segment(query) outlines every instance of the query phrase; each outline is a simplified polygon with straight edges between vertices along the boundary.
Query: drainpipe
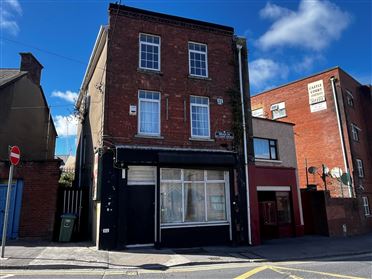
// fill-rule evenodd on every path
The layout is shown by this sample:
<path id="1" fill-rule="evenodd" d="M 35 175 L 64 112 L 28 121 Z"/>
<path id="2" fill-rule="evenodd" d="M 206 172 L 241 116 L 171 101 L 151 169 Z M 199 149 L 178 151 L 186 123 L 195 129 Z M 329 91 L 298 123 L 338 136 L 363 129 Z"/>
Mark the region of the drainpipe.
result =
<path id="1" fill-rule="evenodd" d="M 337 120 L 339 131 L 341 143 L 342 150 L 344 163 L 345 171 L 345 172 L 349 173 L 349 168 L 348 164 L 346 151 L 344 137 L 341 122 L 341 116 L 339 110 L 339 105 L 336 93 L 336 83 L 335 85 L 336 80 L 334 76 L 333 75 L 330 79 L 332 88 L 333 96 L 335 104 Z M 350 182 L 348 184 L 349 197 L 352 197 L 352 194 Z"/>
<path id="2" fill-rule="evenodd" d="M 247 204 L 248 226 L 248 241 L 250 245 L 252 245 L 251 228 L 251 222 L 250 205 L 249 182 L 248 169 L 247 148 L 246 124 L 245 119 L 245 110 L 243 92 L 243 83 L 242 72 L 241 53 L 242 45 L 237 45 L 238 52 L 239 66 L 239 70 L 240 92 L 241 101 L 242 115 L 242 121 L 243 133 L 244 155 L 244 160 L 245 174 L 246 182 Z"/>

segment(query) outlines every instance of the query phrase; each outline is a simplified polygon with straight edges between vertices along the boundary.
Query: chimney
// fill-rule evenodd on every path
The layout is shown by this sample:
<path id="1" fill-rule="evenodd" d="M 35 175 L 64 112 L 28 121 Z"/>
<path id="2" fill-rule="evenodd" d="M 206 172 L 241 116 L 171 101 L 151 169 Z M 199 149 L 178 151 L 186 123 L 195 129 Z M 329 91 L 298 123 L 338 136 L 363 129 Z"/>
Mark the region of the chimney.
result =
<path id="1" fill-rule="evenodd" d="M 41 69 L 42 71 L 43 67 L 40 63 L 33 55 L 34 54 L 27 52 L 29 53 L 20 53 L 21 57 L 21 61 L 20 70 L 23 71 L 27 71 L 28 73 L 28 78 L 32 80 L 35 84 L 40 85 L 41 73 Z"/>

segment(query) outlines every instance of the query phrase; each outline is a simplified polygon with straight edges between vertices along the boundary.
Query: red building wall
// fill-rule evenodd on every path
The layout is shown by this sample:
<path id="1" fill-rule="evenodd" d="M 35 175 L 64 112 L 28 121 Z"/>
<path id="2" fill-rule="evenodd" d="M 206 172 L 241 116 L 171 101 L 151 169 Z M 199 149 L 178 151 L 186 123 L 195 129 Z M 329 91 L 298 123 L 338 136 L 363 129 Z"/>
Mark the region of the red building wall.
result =
<path id="1" fill-rule="evenodd" d="M 60 160 L 52 160 L 48 161 L 35 161 L 21 162 L 20 165 L 15 167 L 14 172 L 13 179 L 22 179 L 24 183 L 22 198 L 22 202 L 19 232 L 19 237 L 34 237 L 48 239 L 52 239 L 53 228 L 55 219 L 57 196 L 58 182 L 60 175 Z M 8 163 L 0 162 L 0 179 L 4 180 L 8 180 L 9 168 Z"/>
<path id="2" fill-rule="evenodd" d="M 235 65 L 234 60 L 236 48 L 233 43 L 233 32 L 195 26 L 191 28 L 188 24 L 176 24 L 160 21 L 147 20 L 143 17 L 133 16 L 122 16 L 120 11 L 116 21 L 117 10 L 111 10 L 110 21 L 111 25 L 116 27 L 109 30 L 107 76 L 105 108 L 105 139 L 116 144 L 132 144 L 158 146 L 218 149 L 231 149 L 232 142 L 214 139 L 214 133 L 218 130 L 232 131 L 232 114 L 228 92 L 235 84 Z M 136 137 L 138 126 L 138 106 L 136 116 L 129 116 L 129 105 L 138 105 L 138 89 L 158 91 L 161 93 L 161 138 L 153 139 Z M 200 141 L 190 140 L 190 95 L 203 96 L 209 97 L 210 111 L 210 132 L 212 140 L 208 141 Z M 140 32 L 161 36 L 161 72 L 139 70 L 139 36 Z M 189 77 L 188 46 L 189 41 L 207 44 L 208 52 L 208 78 L 197 78 Z M 223 105 L 217 105 L 217 98 L 223 98 Z M 225 142 L 228 147 L 220 147 Z"/>
<path id="3" fill-rule="evenodd" d="M 250 186 L 251 217 L 252 239 L 253 245 L 257 245 L 261 243 L 259 208 L 258 199 L 257 186 L 290 186 L 291 191 L 293 222 L 293 231 L 295 236 L 300 236 L 304 234 L 304 228 L 302 223 L 301 225 L 301 216 L 299 199 L 297 189 L 296 169 L 292 168 L 259 166 L 249 165 L 249 172 L 250 176 L 249 178 Z"/>

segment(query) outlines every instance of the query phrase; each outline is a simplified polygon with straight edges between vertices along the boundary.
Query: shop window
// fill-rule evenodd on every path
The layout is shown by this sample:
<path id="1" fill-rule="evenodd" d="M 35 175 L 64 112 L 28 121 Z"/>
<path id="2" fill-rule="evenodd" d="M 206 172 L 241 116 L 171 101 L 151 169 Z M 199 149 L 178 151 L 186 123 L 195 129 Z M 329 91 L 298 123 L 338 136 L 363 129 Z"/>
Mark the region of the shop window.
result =
<path id="1" fill-rule="evenodd" d="M 277 140 L 260 138 L 254 138 L 254 150 L 255 158 L 260 159 L 274 160 L 278 160 Z"/>
<path id="2" fill-rule="evenodd" d="M 276 192 L 277 215 L 278 223 L 279 224 L 286 224 L 291 223 L 291 212 L 290 195 L 289 197 L 290 192 Z"/>
<path id="3" fill-rule="evenodd" d="M 370 214 L 370 210 L 368 197 L 364 196 L 362 198 L 363 202 L 363 204 L 364 212 L 365 216 L 369 216 Z"/>
<path id="4" fill-rule="evenodd" d="M 280 102 L 282 103 L 273 104 L 270 109 L 272 113 L 272 119 L 277 119 L 282 118 L 287 116 L 286 113 L 285 102 Z"/>
<path id="5" fill-rule="evenodd" d="M 161 224 L 173 224 L 201 223 L 216 222 L 227 222 L 226 199 L 226 191 L 228 191 L 225 180 L 226 173 L 223 171 L 182 169 L 172 169 L 161 169 L 160 194 L 161 192 Z"/>

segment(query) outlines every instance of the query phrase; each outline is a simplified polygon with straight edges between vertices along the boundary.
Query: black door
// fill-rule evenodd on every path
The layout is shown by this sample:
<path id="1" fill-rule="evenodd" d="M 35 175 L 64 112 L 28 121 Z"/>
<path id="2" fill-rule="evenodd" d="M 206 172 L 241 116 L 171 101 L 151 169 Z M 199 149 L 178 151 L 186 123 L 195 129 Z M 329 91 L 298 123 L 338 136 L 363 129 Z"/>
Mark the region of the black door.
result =
<path id="1" fill-rule="evenodd" d="M 127 200 L 128 204 L 127 221 L 127 245 L 144 244 L 154 244 L 154 234 L 155 230 L 154 226 L 155 202 L 155 185 L 128 185 L 128 191 Z"/>

